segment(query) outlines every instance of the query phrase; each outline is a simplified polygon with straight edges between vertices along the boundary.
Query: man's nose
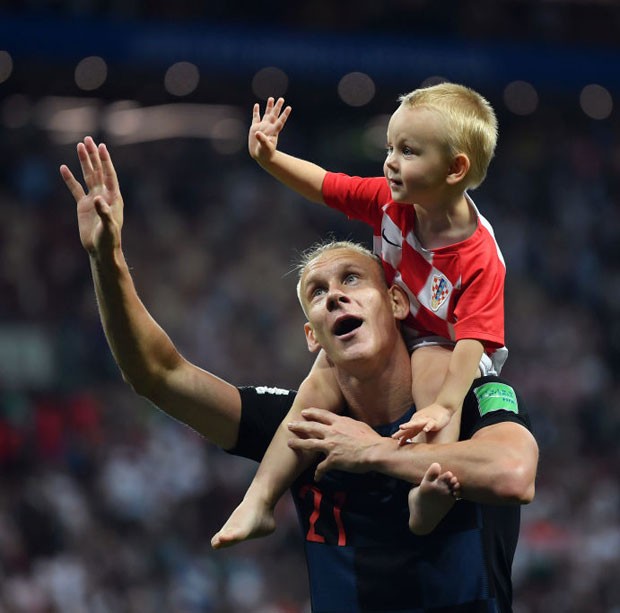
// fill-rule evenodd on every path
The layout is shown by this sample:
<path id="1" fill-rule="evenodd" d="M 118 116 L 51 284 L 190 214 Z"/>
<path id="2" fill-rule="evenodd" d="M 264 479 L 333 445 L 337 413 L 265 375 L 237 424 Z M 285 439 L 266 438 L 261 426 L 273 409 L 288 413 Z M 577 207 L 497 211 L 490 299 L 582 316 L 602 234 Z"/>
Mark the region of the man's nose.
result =
<path id="1" fill-rule="evenodd" d="M 328 311 L 331 312 L 340 307 L 344 303 L 348 302 L 348 296 L 339 289 L 332 289 L 329 293 L 326 302 Z"/>

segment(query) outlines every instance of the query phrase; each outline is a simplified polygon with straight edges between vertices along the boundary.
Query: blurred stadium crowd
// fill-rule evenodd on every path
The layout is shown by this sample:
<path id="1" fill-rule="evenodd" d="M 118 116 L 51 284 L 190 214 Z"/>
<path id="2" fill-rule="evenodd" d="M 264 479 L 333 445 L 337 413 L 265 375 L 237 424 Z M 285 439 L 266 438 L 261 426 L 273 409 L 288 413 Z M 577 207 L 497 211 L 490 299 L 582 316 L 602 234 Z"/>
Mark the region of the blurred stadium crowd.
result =
<path id="1" fill-rule="evenodd" d="M 279 528 L 274 536 L 214 554 L 208 542 L 243 494 L 255 467 L 209 446 L 200 437 L 135 396 L 121 380 L 101 332 L 86 256 L 79 244 L 72 201 L 57 172 L 61 162 L 78 171 L 74 143 L 60 143 L 33 122 L 0 125 L 0 613 L 304 613 L 309 610 L 301 539 L 290 500 L 281 503 Z M 515 564 L 515 613 L 619 613 L 620 607 L 620 391 L 620 117 L 617 108 L 603 121 L 589 118 L 559 92 L 526 117 L 505 112 L 498 92 L 484 92 L 499 111 L 500 143 L 486 182 L 471 195 L 493 224 L 507 262 L 507 344 L 511 353 L 503 374 L 517 386 L 528 404 L 542 451 L 536 501 L 524 509 L 522 534 Z M 108 140 L 126 202 L 125 251 L 143 300 L 186 357 L 234 383 L 295 387 L 312 364 L 302 336 L 302 315 L 295 298 L 295 260 L 300 251 L 327 235 L 370 242 L 368 230 L 294 196 L 257 168 L 242 146 L 224 152 L 207 139 L 179 138 L 121 145 Z M 310 101 L 304 111 L 292 115 L 281 146 L 330 168 L 357 174 L 380 173 L 382 152 L 360 155 L 368 125 L 358 112 L 309 113 Z M 317 7 L 335 12 L 338 3 L 304 3 L 304 14 L 316 15 Z M 174 4 L 178 12 L 190 3 L 156 3 L 160 14 Z M 371 21 L 371 8 L 354 12 Z M 531 4 L 511 2 L 537 14 Z M 440 17 L 428 9 L 427 24 Z M 139 9 L 131 2 L 123 4 L 128 12 Z M 94 137 L 107 138 L 101 126 Z"/>

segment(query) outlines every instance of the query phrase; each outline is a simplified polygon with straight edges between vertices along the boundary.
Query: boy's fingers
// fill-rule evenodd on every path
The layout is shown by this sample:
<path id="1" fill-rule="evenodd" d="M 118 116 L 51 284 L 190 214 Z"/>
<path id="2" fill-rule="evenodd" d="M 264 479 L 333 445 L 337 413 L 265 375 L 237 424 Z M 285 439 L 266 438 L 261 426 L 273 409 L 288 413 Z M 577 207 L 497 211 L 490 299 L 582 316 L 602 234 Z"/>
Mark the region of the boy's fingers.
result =
<path id="1" fill-rule="evenodd" d="M 280 97 L 276 102 L 274 106 L 274 112 L 277 116 L 279 114 L 281 110 L 284 103 L 284 98 Z"/>
<path id="2" fill-rule="evenodd" d="M 278 123 L 279 123 L 280 127 L 282 127 L 286 122 L 292 110 L 291 106 L 287 106 L 282 112 L 280 115 Z"/>

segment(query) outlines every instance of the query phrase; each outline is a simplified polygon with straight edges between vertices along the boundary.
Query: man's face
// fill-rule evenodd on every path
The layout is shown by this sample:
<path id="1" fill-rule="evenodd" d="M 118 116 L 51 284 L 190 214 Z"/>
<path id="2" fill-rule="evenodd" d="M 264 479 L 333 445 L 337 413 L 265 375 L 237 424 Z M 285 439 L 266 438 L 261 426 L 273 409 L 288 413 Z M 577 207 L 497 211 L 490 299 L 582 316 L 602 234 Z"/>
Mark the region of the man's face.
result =
<path id="1" fill-rule="evenodd" d="M 314 351 L 323 348 L 332 362 L 337 365 L 380 356 L 384 351 L 391 351 L 400 334 L 396 319 L 403 319 L 407 314 L 408 306 L 406 298 L 398 288 L 387 288 L 378 262 L 366 255 L 347 248 L 339 248 L 324 252 L 307 266 L 301 280 L 300 295 L 308 320 L 305 328 L 309 350 Z"/>
<path id="2" fill-rule="evenodd" d="M 450 159 L 440 137 L 444 133 L 440 118 L 434 111 L 421 107 L 410 108 L 403 104 L 394 112 L 389 123 L 387 133 L 387 155 L 384 164 L 384 173 L 390 187 L 392 198 L 397 202 L 409 204 L 423 204 L 434 200 L 445 185 L 445 181 L 450 169 Z"/>

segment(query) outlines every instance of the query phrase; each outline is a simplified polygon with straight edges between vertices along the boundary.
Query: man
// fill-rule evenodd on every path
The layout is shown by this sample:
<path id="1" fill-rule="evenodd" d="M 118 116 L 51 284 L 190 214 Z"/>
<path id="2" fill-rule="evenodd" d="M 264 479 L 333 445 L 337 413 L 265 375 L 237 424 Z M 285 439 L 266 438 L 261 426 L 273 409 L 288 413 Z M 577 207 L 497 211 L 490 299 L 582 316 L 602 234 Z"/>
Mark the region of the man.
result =
<path id="1" fill-rule="evenodd" d="M 339 416 L 316 409 L 305 411 L 303 421 L 290 424 L 292 447 L 325 454 L 315 471 L 306 471 L 291 488 L 305 536 L 313 611 L 317 613 L 456 611 L 511 611 L 510 569 L 519 529 L 519 505 L 533 499 L 538 449 L 514 389 L 496 378 L 477 380 L 464 405 L 460 442 L 442 445 L 401 445 L 389 436 L 410 416 L 410 362 L 398 325 L 408 310 L 405 295 L 396 287 L 387 288 L 379 262 L 361 247 L 326 246 L 303 267 L 300 280 L 300 298 L 308 318 L 306 336 L 310 350 L 323 349 L 334 366 L 347 403 L 347 415 Z M 108 149 L 87 137 L 77 148 L 87 193 L 64 164 L 60 172 L 76 201 L 80 239 L 89 256 L 102 321 L 111 349 L 127 383 L 162 409 L 229 452 L 260 460 L 290 404 L 292 396 L 271 394 L 260 388 L 237 388 L 185 360 L 149 314 L 136 293 L 121 247 L 123 203 Z M 430 536 L 420 537 L 409 532 L 407 498 L 412 483 L 431 488 L 439 470 L 454 472 L 460 483 L 460 500 Z"/>

